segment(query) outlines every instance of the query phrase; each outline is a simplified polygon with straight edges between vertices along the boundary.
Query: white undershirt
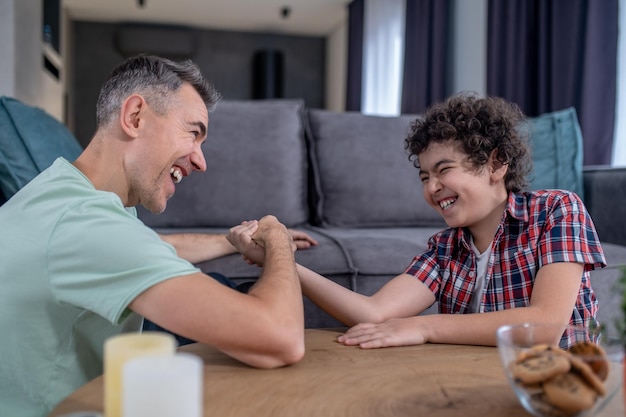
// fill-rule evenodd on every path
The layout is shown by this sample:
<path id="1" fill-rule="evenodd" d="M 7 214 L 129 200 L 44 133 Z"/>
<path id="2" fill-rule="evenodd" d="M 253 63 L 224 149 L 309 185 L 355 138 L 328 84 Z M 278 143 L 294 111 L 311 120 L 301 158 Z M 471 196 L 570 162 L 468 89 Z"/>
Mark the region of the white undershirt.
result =
<path id="1" fill-rule="evenodd" d="M 470 303 L 468 312 L 473 313 L 480 312 L 480 307 L 485 289 L 485 282 L 491 251 L 491 243 L 488 247 L 482 254 L 475 245 L 473 239 L 470 240 L 472 250 L 473 250 L 476 260 L 475 281 L 474 290 Z"/>

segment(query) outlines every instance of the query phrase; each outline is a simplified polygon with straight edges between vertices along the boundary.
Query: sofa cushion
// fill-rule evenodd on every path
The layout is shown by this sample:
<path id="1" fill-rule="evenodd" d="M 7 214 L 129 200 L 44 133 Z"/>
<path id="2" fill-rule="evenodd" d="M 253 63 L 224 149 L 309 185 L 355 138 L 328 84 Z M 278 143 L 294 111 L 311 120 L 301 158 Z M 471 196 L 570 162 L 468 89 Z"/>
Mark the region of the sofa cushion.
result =
<path id="1" fill-rule="evenodd" d="M 584 199 L 583 188 L 583 148 L 582 133 L 578 121 L 575 109 L 571 107 L 563 110 L 544 114 L 534 118 L 530 118 L 531 126 L 531 137 L 532 157 L 534 165 L 530 186 L 531 190 L 556 188 L 569 190 L 574 192 Z"/>
<path id="2" fill-rule="evenodd" d="M 428 240 L 431 236 L 440 231 L 441 227 L 363 228 L 315 228 L 316 233 L 325 235 L 341 246 L 348 255 L 352 265 L 361 275 L 372 276 L 395 276 L 403 273 L 410 264 L 415 256 L 428 249 Z M 354 289 L 362 292 L 358 287 Z"/>
<path id="3" fill-rule="evenodd" d="M 2 96 L 0 100 L 0 188 L 2 196 L 0 200 L 8 199 L 38 174 L 51 165 L 53 161 L 61 155 L 72 162 L 82 152 L 82 148 L 74 136 L 63 124 L 41 109 L 27 105 L 13 98 Z"/>
<path id="4" fill-rule="evenodd" d="M 148 225 L 154 227 L 231 227 L 245 220 L 256 219 L 271 213 L 289 227 L 304 223 L 308 220 L 307 194 L 307 159 L 302 116 L 304 102 L 300 100 L 229 101 L 224 100 L 209 117 L 208 137 L 203 147 L 208 169 L 203 173 L 194 173 L 177 185 L 175 195 L 169 200 L 167 209 L 160 215 L 154 215 L 138 207 L 139 217 Z"/>
<path id="5" fill-rule="evenodd" d="M 344 227 L 422 226 L 443 225 L 442 219 L 424 200 L 417 170 L 409 160 L 404 145 L 410 123 L 416 116 L 385 117 L 364 115 L 356 112 L 337 113 L 323 110 L 308 110 L 308 116 L 312 163 L 316 195 L 315 209 L 317 218 L 322 225 Z"/>

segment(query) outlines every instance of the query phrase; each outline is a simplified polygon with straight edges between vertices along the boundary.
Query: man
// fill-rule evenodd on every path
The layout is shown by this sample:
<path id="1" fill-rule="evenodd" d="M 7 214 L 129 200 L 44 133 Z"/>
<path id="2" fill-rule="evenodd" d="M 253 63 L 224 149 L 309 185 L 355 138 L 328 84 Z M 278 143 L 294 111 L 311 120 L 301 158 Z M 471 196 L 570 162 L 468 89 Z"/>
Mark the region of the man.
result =
<path id="1" fill-rule="evenodd" d="M 192 62 L 176 63 L 153 56 L 132 57 L 117 67 L 103 86 L 97 104 L 97 129 L 91 142 L 73 164 L 60 158 L 0 208 L 0 288 L 0 331 L 10 336 L 0 347 L 0 416 L 45 416 L 66 395 L 102 372 L 102 347 L 106 338 L 124 331 L 141 329 L 141 316 L 180 335 L 213 346 L 254 367 L 270 368 L 295 363 L 304 355 L 304 326 L 302 298 L 294 257 L 296 247 L 289 231 L 273 217 L 248 221 L 232 228 L 227 236 L 159 236 L 136 218 L 135 206 L 141 204 L 153 212 L 163 212 L 178 183 L 193 171 L 205 171 L 206 164 L 201 147 L 207 136 L 208 114 L 220 97 Z M 264 268 L 256 284 L 244 295 L 204 275 L 191 263 L 220 256 L 246 246 L 245 256 L 264 256 Z M 312 242 L 304 237 L 305 245 Z"/>

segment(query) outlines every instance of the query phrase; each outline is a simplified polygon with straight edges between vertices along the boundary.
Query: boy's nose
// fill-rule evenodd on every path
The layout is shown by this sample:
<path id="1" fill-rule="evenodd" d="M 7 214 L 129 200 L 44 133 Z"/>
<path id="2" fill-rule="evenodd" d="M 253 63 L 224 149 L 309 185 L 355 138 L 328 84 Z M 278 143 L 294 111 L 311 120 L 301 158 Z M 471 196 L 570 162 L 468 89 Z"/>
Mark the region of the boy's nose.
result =
<path id="1" fill-rule="evenodd" d="M 430 194 L 434 194 L 441 190 L 441 183 L 435 178 L 431 178 L 428 180 L 427 187 Z"/>

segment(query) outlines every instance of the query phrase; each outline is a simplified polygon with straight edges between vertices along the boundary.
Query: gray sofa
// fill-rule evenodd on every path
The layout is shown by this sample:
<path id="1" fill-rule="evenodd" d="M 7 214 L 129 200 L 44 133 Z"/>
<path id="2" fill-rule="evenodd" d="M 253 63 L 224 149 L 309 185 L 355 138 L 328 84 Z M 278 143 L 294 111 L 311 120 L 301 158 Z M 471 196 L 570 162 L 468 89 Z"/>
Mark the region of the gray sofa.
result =
<path id="1" fill-rule="evenodd" d="M 403 272 L 415 255 L 426 248 L 427 238 L 446 225 L 424 201 L 417 171 L 408 159 L 403 147 L 409 123 L 416 116 L 380 117 L 303 108 L 303 102 L 298 100 L 268 100 L 264 101 L 224 101 L 210 114 L 209 137 L 204 146 L 208 169 L 206 173 L 192 175 L 182 181 L 164 214 L 156 216 L 141 209 L 139 215 L 146 224 L 163 233 L 186 231 L 197 232 L 224 232 L 233 225 L 268 214 L 276 215 L 288 227 L 305 230 L 319 241 L 319 246 L 295 253 L 297 261 L 346 287 L 364 294 L 372 294 L 391 278 Z M 593 286 L 600 301 L 599 320 L 611 327 L 620 316 L 621 295 L 616 283 L 626 262 L 626 211 L 624 196 L 626 185 L 626 169 L 582 168 L 582 158 L 565 154 L 566 161 L 542 163 L 543 170 L 534 185 L 548 186 L 569 169 L 580 182 L 569 187 L 582 194 L 595 222 L 606 253 L 609 267 L 592 273 Z M 237 254 L 197 265 L 205 272 L 220 272 L 238 282 L 256 280 L 260 269 L 245 264 Z M 305 299 L 306 327 L 326 327 L 341 325 Z M 537 119 L 535 125 L 539 130 L 546 123 L 562 130 L 562 119 L 548 121 Z M 537 153 L 537 159 L 551 153 L 545 149 Z M 546 147 L 553 138 L 549 137 L 541 142 Z M 435 305 L 425 313 L 437 311 Z M 575 144 L 567 144 L 569 152 Z"/>

